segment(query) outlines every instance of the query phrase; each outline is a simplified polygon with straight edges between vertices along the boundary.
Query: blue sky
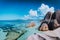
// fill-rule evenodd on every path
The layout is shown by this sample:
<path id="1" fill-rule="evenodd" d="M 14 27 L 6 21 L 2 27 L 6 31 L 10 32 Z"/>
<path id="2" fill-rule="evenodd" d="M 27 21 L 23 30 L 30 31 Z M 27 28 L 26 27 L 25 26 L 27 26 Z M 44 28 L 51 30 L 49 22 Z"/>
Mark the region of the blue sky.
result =
<path id="1" fill-rule="evenodd" d="M 10 19 L 24 19 L 25 17 L 28 17 L 27 19 L 29 18 L 35 19 L 35 16 L 37 16 L 37 13 L 40 15 L 40 13 L 39 14 L 37 10 L 39 9 L 39 7 L 41 7 L 42 4 L 47 5 L 49 6 L 49 9 L 50 7 L 53 7 L 55 11 L 56 9 L 60 9 L 60 1 L 59 0 L 55 0 L 55 1 L 54 0 L 50 0 L 50 1 L 49 0 L 45 0 L 43 1 L 43 0 L 13 0 L 13 1 L 11 0 L 8 1 L 8 0 L 3 0 L 3 1 L 0 1 L 0 20 L 5 20 L 6 19 L 6 20 L 10 20 Z M 36 15 L 33 15 L 33 13 L 36 13 Z M 35 11 L 30 13 L 31 10 L 33 11 Z M 31 14 L 32 14 L 32 17 Z M 37 12 L 36 11 L 37 11 Z M 40 16 L 39 17 L 40 17 Z M 36 18 L 37 18 L 37 17 Z"/>

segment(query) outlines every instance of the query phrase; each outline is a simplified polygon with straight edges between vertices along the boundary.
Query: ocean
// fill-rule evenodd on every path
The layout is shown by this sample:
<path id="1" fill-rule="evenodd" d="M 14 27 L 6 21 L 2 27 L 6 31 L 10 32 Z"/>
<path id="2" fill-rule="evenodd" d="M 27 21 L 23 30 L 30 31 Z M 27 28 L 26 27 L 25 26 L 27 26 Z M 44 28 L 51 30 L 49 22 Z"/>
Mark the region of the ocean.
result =
<path id="1" fill-rule="evenodd" d="M 1 40 L 5 40 L 6 38 L 7 33 L 12 30 L 14 30 L 18 32 L 18 31 L 23 30 L 32 30 L 27 28 L 26 28 L 28 24 L 32 21 L 37 25 L 40 25 L 40 21 L 36 20 L 0 20 L 0 31 L 1 37 L 0 35 Z M 28 32 L 25 34 L 29 33 L 28 34 L 32 33 L 31 31 L 30 33 Z M 40 26 L 36 26 L 34 27 L 38 27 Z M 24 38 L 26 37 L 24 36 L 23 36 Z M 17 39 L 19 40 L 21 38 Z M 33 28 L 32 27 L 32 29 L 33 29 Z M 28 35 L 27 34 L 27 36 L 28 36 Z"/>

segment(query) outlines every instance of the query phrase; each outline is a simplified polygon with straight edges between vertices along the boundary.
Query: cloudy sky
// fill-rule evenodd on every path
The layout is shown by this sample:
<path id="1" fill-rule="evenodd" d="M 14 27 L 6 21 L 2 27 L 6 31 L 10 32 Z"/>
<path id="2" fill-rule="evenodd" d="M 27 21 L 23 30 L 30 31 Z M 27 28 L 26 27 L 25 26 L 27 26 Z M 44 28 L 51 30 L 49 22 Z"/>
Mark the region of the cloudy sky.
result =
<path id="1" fill-rule="evenodd" d="M 41 0 L 12 0 L 14 1 L 10 0 L 9 1 L 7 0 L 2 0 L 4 1 L 0 1 L 0 20 L 7 20 L 20 19 L 26 19 L 24 20 L 29 19 L 38 19 L 36 18 L 41 19 L 42 19 L 47 12 L 49 11 L 53 13 L 55 10 L 60 9 L 60 1 L 58 0 L 53 1 L 55 0 L 43 0 L 45 1 Z"/>

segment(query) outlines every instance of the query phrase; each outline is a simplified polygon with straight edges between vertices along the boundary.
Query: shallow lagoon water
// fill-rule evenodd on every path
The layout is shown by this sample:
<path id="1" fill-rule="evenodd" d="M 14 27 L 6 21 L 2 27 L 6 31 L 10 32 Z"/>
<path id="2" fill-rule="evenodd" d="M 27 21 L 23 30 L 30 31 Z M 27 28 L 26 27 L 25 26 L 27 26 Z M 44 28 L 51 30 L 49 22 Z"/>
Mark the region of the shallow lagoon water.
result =
<path id="1" fill-rule="evenodd" d="M 29 36 L 35 34 L 33 33 L 38 33 L 39 32 L 38 29 L 39 25 L 34 26 L 36 27 L 30 28 L 26 28 L 27 32 L 18 39 L 19 40 L 26 40 Z"/>
<path id="2" fill-rule="evenodd" d="M 32 35 L 33 34 L 38 32 L 38 29 L 37 28 L 39 27 L 39 23 L 36 23 L 36 26 L 31 28 L 26 28 L 26 25 L 28 25 L 27 21 L 26 23 L 20 23 L 14 24 L 13 28 L 14 27 L 16 28 L 14 30 L 20 31 L 21 30 L 27 30 L 27 32 L 25 32 L 22 36 L 17 39 L 18 40 L 26 40 L 28 36 Z M 6 38 L 7 32 L 3 32 L 3 30 L 1 28 L 0 31 L 1 29 L 0 34 L 1 34 L 0 39 L 3 40 Z M 16 29 L 21 29 L 19 30 Z"/>
<path id="3" fill-rule="evenodd" d="M 6 37 L 7 32 L 3 32 L 2 28 L 1 30 L 0 28 L 0 40 L 4 40 Z"/>

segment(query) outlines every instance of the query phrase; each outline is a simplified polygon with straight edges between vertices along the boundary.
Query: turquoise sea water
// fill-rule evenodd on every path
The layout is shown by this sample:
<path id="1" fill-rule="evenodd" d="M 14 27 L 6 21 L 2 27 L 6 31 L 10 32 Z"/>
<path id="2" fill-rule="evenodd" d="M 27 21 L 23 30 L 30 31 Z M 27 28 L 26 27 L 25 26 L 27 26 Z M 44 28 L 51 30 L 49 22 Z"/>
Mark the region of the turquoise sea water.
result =
<path id="1" fill-rule="evenodd" d="M 0 35 L 0 40 L 5 40 L 7 33 L 7 31 L 10 31 L 11 29 L 19 31 L 22 30 L 26 30 L 27 32 L 22 35 L 22 36 L 17 39 L 18 40 L 26 40 L 28 36 L 29 36 L 37 32 L 38 28 L 40 24 L 41 23 L 37 21 L 33 21 L 37 24 L 32 28 L 26 28 L 26 27 L 29 23 L 30 22 L 32 21 L 23 21 L 19 20 L 21 21 L 17 20 L 18 21 L 15 20 L 13 21 L 0 21 L 0 31 L 1 37 Z M 5 32 L 4 33 L 4 31 L 5 31 Z"/>
<path id="2" fill-rule="evenodd" d="M 26 28 L 26 30 L 28 30 L 25 34 L 21 36 L 18 40 L 25 40 L 31 35 L 38 32 L 37 27 L 39 26 L 36 26 L 32 28 Z"/>

